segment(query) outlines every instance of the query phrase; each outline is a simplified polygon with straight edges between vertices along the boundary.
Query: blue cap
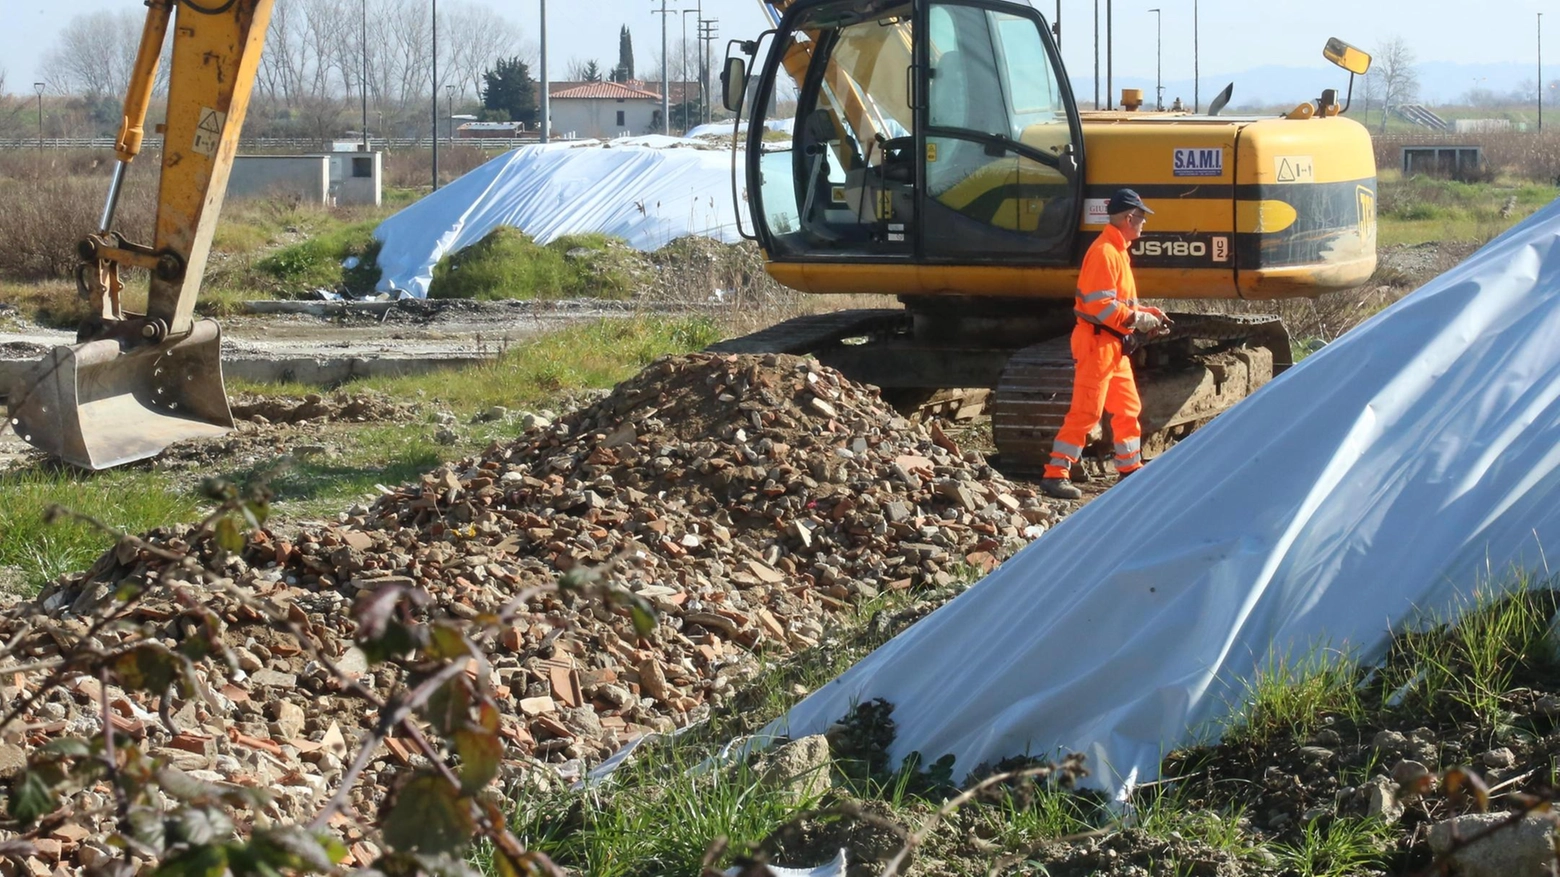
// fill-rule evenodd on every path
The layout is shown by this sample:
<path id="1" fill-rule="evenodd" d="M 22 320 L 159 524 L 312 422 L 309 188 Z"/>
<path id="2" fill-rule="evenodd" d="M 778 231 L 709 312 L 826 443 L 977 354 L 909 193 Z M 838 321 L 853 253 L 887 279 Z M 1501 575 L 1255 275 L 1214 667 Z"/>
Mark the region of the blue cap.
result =
<path id="1" fill-rule="evenodd" d="M 1141 209 L 1147 214 L 1155 213 L 1146 206 L 1138 194 L 1130 188 L 1123 188 L 1116 191 L 1111 197 L 1107 206 L 1107 214 L 1113 215 L 1134 209 Z"/>

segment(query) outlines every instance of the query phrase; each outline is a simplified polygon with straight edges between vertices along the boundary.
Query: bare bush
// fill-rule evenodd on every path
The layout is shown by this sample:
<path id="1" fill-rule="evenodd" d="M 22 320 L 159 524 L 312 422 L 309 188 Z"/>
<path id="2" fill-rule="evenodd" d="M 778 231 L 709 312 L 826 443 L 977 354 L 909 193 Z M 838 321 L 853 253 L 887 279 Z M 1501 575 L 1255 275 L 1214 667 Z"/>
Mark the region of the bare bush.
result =
<path id="1" fill-rule="evenodd" d="M 398 188 L 419 188 L 431 185 L 432 165 L 432 151 L 427 149 L 413 149 L 386 153 L 384 160 L 384 186 Z M 439 159 L 441 184 L 447 183 L 485 163 L 492 156 L 477 147 L 463 144 L 450 146 L 440 142 Z"/>
<path id="2" fill-rule="evenodd" d="M 1401 150 L 1404 146 L 1427 145 L 1477 146 L 1481 148 L 1487 175 L 1506 174 L 1528 181 L 1555 184 L 1560 180 L 1560 133 L 1549 131 L 1539 133 L 1508 130 L 1451 134 L 1444 132 L 1432 132 L 1378 136 L 1374 138 L 1375 157 L 1378 168 L 1396 168 L 1401 166 Z"/>
<path id="3" fill-rule="evenodd" d="M 7 242 L 0 250 L 0 278 L 16 281 L 69 279 L 77 262 L 76 242 L 96 228 L 107 187 L 107 161 L 96 161 L 103 173 L 93 174 L 92 159 L 85 156 L 39 156 L 30 153 L 5 156 L 4 174 L 0 176 L 0 240 Z M 136 167 L 129 173 L 116 216 L 116 227 L 134 240 L 150 243 L 155 215 L 156 169 Z M 72 172 L 85 164 L 88 173 Z"/>

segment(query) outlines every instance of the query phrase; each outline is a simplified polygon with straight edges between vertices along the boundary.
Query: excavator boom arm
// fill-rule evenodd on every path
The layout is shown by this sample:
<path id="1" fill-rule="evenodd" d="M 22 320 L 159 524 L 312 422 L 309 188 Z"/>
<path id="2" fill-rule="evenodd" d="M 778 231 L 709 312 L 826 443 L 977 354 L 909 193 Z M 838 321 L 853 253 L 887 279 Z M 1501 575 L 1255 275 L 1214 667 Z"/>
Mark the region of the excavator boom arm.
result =
<path id="1" fill-rule="evenodd" d="M 168 271 L 154 272 L 148 299 L 148 318 L 162 321 L 174 337 L 188 332 L 253 85 L 274 0 L 179 0 L 175 19 L 156 231 L 152 249 L 169 260 Z"/>
<path id="2" fill-rule="evenodd" d="M 117 164 L 98 228 L 83 240 L 77 286 L 92 306 L 73 346 L 58 346 L 5 391 L 9 424 L 25 440 L 75 465 L 98 470 L 154 455 L 177 440 L 223 434 L 233 426 L 220 369 L 220 330 L 213 320 L 194 321 L 194 310 L 275 0 L 147 0 L 148 11 L 116 141 Z M 134 243 L 113 229 L 118 198 L 129 167 L 140 151 L 163 45 L 171 32 L 168 107 L 164 125 L 156 223 L 152 242 Z M 121 268 L 146 268 L 150 277 L 145 315 L 121 310 Z"/>

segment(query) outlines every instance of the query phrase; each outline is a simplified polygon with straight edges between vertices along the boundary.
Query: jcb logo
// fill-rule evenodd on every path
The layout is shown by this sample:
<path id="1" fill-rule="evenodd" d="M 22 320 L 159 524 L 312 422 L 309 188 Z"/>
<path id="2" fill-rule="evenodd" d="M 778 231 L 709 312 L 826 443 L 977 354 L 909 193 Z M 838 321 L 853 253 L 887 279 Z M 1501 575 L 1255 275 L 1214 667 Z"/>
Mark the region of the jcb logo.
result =
<path id="1" fill-rule="evenodd" d="M 1356 194 L 1357 198 L 1358 223 L 1361 236 L 1367 235 L 1370 229 L 1374 228 L 1376 221 L 1376 195 L 1374 191 L 1364 186 L 1357 186 Z"/>

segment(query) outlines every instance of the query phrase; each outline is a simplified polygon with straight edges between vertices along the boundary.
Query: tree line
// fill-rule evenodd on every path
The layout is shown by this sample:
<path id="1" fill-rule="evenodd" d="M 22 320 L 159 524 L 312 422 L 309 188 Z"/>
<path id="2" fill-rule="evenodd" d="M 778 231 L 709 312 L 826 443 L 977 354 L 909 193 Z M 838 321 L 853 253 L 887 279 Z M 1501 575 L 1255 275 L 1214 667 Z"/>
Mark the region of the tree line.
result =
<path id="1" fill-rule="evenodd" d="M 359 136 L 365 92 L 371 137 L 427 137 L 435 124 L 431 111 L 434 25 L 427 0 L 276 0 L 246 122 L 248 136 L 302 137 L 324 141 L 339 136 Z M 438 6 L 438 134 L 445 135 L 450 114 L 480 113 L 483 119 L 537 122 L 536 44 L 521 28 L 481 0 L 446 0 Z M 58 32 L 40 67 L 46 88 L 44 134 L 49 137 L 107 136 L 117 130 L 144 21 L 144 11 L 136 7 L 77 14 Z M 657 52 L 648 70 L 637 70 L 630 31 L 625 24 L 618 33 L 617 62 L 608 67 L 592 59 L 567 61 L 567 78 L 578 81 L 660 81 L 662 60 Z M 30 137 L 38 132 L 33 94 L 8 94 L 0 67 L 0 137 Z M 679 46 L 671 51 L 671 78 L 698 77 L 697 50 Z M 168 72 L 165 53 L 156 88 L 157 99 L 166 93 Z M 160 100 L 153 100 L 153 121 L 160 112 Z"/>
<path id="2" fill-rule="evenodd" d="M 327 139 L 360 127 L 362 98 L 367 93 L 370 134 L 376 137 L 426 137 L 433 123 L 429 110 L 433 71 L 433 21 L 426 0 L 276 0 L 246 122 L 246 132 L 255 136 L 295 136 Z M 145 16 L 137 7 L 77 14 L 62 28 L 41 64 L 48 111 L 47 136 L 86 136 L 111 133 L 117 128 Z M 518 26 L 482 2 L 447 0 L 438 7 L 438 52 L 440 117 L 448 115 L 450 102 L 457 113 L 480 99 L 484 74 L 501 58 L 534 59 L 537 48 Z M 27 104 L 13 96 L 0 102 L 0 136 L 31 134 L 36 121 L 17 108 Z M 166 94 L 167 63 L 160 65 L 157 96 Z"/>

